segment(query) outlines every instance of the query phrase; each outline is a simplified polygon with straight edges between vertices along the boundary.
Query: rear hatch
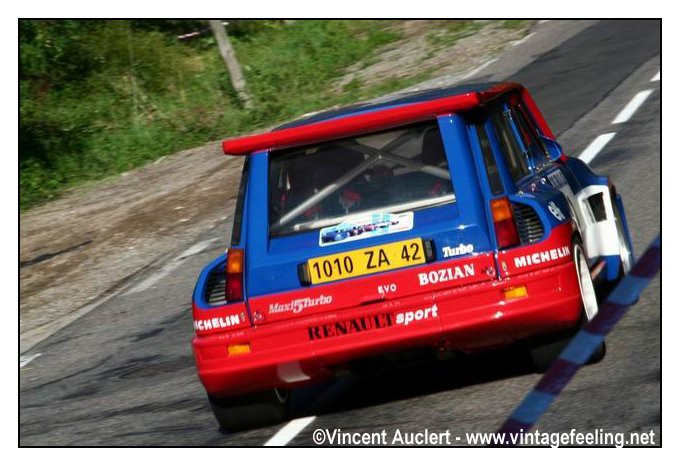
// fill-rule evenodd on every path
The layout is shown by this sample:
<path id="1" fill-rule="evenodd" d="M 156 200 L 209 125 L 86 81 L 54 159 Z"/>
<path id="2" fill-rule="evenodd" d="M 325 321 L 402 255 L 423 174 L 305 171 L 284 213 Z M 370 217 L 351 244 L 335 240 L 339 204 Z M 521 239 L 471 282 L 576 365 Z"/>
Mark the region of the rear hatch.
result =
<path id="1" fill-rule="evenodd" d="M 496 269 L 483 200 L 476 182 L 477 176 L 462 122 L 449 117 L 445 122 L 441 119 L 363 136 L 303 147 L 262 153 L 253 157 L 252 190 L 247 212 L 248 234 L 246 249 L 246 292 L 249 308 L 256 324 L 264 324 L 316 313 L 334 311 L 495 278 Z"/>

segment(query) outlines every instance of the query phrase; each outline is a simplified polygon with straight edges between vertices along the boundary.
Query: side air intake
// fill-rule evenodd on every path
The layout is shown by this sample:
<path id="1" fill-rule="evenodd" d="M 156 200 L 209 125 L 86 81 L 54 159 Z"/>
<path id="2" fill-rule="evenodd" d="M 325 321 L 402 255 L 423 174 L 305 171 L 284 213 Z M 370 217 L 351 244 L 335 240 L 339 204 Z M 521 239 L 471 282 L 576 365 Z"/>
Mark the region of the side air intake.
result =
<path id="1" fill-rule="evenodd" d="M 225 269 L 222 267 L 215 267 L 209 274 L 205 288 L 205 294 L 204 299 L 211 305 L 217 305 L 226 303 L 225 289 L 226 279 Z"/>
<path id="2" fill-rule="evenodd" d="M 544 235 L 544 228 L 542 223 L 535 210 L 531 207 L 525 204 L 513 203 L 512 206 L 520 240 L 522 244 L 530 244 L 538 241 L 542 239 Z"/>

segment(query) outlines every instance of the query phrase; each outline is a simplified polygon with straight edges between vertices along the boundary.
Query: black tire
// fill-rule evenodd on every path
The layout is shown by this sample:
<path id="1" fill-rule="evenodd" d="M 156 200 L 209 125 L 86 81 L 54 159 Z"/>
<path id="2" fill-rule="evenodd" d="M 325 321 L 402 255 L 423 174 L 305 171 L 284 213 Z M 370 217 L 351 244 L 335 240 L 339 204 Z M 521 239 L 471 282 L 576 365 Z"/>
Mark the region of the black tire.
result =
<path id="1" fill-rule="evenodd" d="M 582 326 L 588 322 L 584 306 L 580 323 L 574 328 L 550 335 L 537 338 L 532 341 L 529 346 L 529 352 L 536 368 L 541 373 L 546 371 L 559 356 L 564 349 Z M 592 364 L 602 360 L 606 352 L 606 343 L 603 341 L 592 355 L 587 364 Z M 583 254 L 581 242 L 575 237 L 572 248 L 575 264 L 578 258 L 577 248 L 581 249 L 579 254 Z M 576 266 L 578 271 L 578 264 Z"/>
<path id="2" fill-rule="evenodd" d="M 277 389 L 264 392 L 229 398 L 218 398 L 208 395 L 210 404 L 216 419 L 222 431 L 229 432 L 237 432 L 282 423 L 288 416 L 288 410 L 290 395 L 289 390 Z"/>

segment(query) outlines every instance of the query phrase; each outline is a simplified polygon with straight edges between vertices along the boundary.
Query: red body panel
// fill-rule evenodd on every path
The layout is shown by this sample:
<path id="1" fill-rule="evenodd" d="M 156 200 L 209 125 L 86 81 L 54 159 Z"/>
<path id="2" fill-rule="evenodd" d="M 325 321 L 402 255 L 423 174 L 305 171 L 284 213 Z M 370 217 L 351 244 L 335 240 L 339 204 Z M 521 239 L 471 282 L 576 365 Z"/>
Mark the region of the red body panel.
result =
<path id="1" fill-rule="evenodd" d="M 266 323 L 279 321 L 323 312 L 336 311 L 380 301 L 406 297 L 424 292 L 461 286 L 483 281 L 491 281 L 496 274 L 493 255 L 488 253 L 462 259 L 444 261 L 400 270 L 389 273 L 384 273 L 297 290 L 291 292 L 255 297 L 249 299 L 251 312 L 259 312 L 264 315 Z M 320 304 L 309 306 L 296 305 L 307 300 Z"/>
<path id="2" fill-rule="evenodd" d="M 288 312 L 266 315 L 266 324 L 249 328 L 197 331 L 198 336 L 192 342 L 200 379 L 209 393 L 220 397 L 317 381 L 331 374 L 334 367 L 357 358 L 423 345 L 467 351 L 509 343 L 525 337 L 559 330 L 577 325 L 581 315 L 580 291 L 571 255 L 551 255 L 550 251 L 571 247 L 571 225 L 566 223 L 554 229 L 549 238 L 536 245 L 512 249 L 499 255 L 499 263 L 505 262 L 507 270 L 501 278 L 480 272 L 494 262 L 489 254 L 432 264 L 249 300 L 251 309 L 266 313 L 271 302 L 286 302 L 323 293 L 333 297 L 332 308 L 321 305 L 298 313 Z M 375 288 L 387 278 L 402 292 L 399 296 L 358 305 L 354 297 Z M 439 271 L 467 265 L 476 272 L 453 280 L 423 283 L 422 273 L 436 277 L 457 276 Z M 507 300 L 502 290 L 513 286 L 526 286 L 528 297 Z M 249 343 L 251 353 L 228 356 L 227 345 Z M 514 260 L 537 254 L 537 261 L 516 266 Z M 223 315 L 240 314 L 241 310 L 232 305 L 223 307 Z M 205 319 L 205 311 L 194 308 L 194 320 Z"/>

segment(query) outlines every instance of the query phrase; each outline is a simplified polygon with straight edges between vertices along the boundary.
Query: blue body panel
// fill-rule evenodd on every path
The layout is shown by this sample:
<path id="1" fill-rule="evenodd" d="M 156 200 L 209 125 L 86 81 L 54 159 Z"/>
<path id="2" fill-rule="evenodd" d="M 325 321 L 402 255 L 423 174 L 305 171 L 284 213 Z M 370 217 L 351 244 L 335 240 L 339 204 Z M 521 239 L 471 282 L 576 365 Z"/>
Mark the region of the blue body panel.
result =
<path id="1" fill-rule="evenodd" d="M 310 258 L 419 237 L 433 240 L 437 247 L 435 254 L 436 261 L 444 258 L 442 250 L 446 247 L 455 248 L 461 244 L 472 245 L 474 253 L 490 251 L 494 249 L 489 227 L 483 194 L 477 180 L 477 169 L 474 158 L 470 157 L 471 148 L 465 123 L 459 115 L 441 116 L 438 121 L 456 198 L 456 202 L 412 211 L 414 215 L 413 229 L 349 242 L 319 246 L 319 230 L 309 231 L 269 239 L 267 192 L 268 155 L 264 153 L 255 154 L 251 163 L 251 181 L 248 191 L 251 213 L 247 218 L 248 240 L 245 246 L 247 259 L 246 290 L 248 296 L 257 296 L 297 289 L 301 286 L 296 267 Z"/>
<path id="2" fill-rule="evenodd" d="M 240 241 L 233 246 L 245 249 L 244 291 L 246 298 L 299 289 L 301 285 L 297 267 L 311 258 L 418 237 L 435 241 L 435 260 L 444 260 L 444 249 L 467 245 L 473 246 L 473 254 L 498 251 L 489 204 L 492 199 L 506 195 L 511 202 L 528 205 L 535 211 L 544 227 L 544 237 L 536 241 L 547 238 L 553 228 L 570 220 L 570 206 L 564 194 L 544 179 L 547 175 L 557 170 L 561 171 L 574 194 L 591 185 L 607 185 L 608 178 L 595 173 L 582 161 L 574 158 L 543 164 L 541 160 L 528 159 L 530 173 L 518 180 L 514 180 L 502 151 L 502 147 L 490 117 L 485 124 L 491 149 L 504 190 L 494 195 L 491 191 L 484 161 L 475 127 L 465 122 L 462 116 L 453 114 L 438 117 L 437 121 L 449 168 L 456 202 L 413 211 L 413 229 L 347 242 L 330 243 L 320 247 L 320 230 L 309 231 L 269 238 L 268 199 L 269 154 L 265 151 L 250 155 L 249 179 L 245 193 L 243 222 Z M 284 125 L 279 128 L 288 128 L 316 122 L 469 92 L 484 91 L 493 83 L 432 90 L 400 96 L 378 103 L 368 103 L 322 113 Z M 194 297 L 195 302 L 201 307 L 208 306 L 201 293 L 211 269 L 224 266 L 225 256 L 222 255 L 209 264 L 200 275 Z M 607 264 L 605 276 L 609 281 L 618 278 L 619 257 L 604 257 Z M 616 201 L 621 215 L 630 251 L 632 246 L 621 198 L 617 197 Z M 520 149 L 528 153 L 516 126 L 513 122 L 511 127 Z M 548 203 L 553 203 L 567 217 L 561 220 L 548 209 Z"/>

